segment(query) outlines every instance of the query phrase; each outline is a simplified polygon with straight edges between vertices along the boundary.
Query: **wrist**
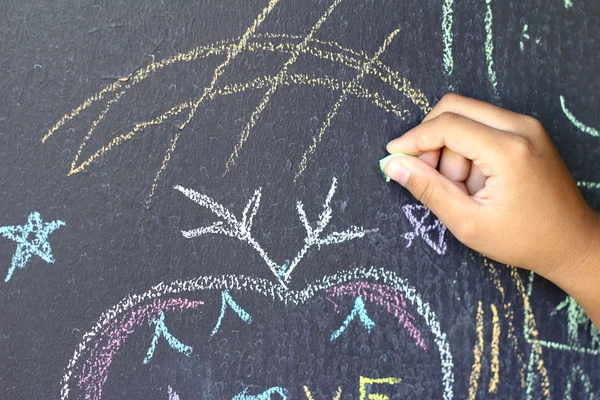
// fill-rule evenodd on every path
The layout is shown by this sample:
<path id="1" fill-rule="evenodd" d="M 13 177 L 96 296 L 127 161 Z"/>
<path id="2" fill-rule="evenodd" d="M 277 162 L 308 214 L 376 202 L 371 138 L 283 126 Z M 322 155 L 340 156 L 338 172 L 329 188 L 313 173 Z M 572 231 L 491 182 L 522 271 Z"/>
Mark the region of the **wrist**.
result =
<path id="1" fill-rule="evenodd" d="M 575 299 L 588 315 L 597 327 L 600 327 L 600 214 L 592 211 L 585 225 L 580 225 L 577 234 L 573 235 L 570 240 L 565 240 L 569 249 L 567 259 L 556 268 L 546 277 Z"/>

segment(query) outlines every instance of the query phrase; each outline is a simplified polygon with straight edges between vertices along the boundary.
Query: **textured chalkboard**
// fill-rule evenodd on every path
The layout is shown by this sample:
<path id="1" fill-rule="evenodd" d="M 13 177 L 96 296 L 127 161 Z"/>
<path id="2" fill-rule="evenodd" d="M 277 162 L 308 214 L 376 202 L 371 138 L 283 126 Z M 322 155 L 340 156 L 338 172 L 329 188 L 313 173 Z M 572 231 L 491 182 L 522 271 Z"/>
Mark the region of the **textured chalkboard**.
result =
<path id="1" fill-rule="evenodd" d="M 72 1 L 13 0 L 0 6 L 0 399 L 360 399 L 591 398 L 600 394 L 600 336 L 576 304 L 557 288 L 537 276 L 491 261 L 459 244 L 442 224 L 398 185 L 385 183 L 377 167 L 387 142 L 417 124 L 445 92 L 455 91 L 540 118 L 593 208 L 600 210 L 599 92 L 600 3 L 594 0 L 452 1 L 332 0 Z"/>

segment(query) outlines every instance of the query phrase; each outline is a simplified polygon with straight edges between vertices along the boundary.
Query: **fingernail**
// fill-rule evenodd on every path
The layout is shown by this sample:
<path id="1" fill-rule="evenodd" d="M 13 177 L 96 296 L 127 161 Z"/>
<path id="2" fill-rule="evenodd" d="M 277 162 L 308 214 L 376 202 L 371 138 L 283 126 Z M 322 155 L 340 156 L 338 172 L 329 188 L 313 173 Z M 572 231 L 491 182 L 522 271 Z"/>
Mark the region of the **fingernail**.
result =
<path id="1" fill-rule="evenodd" d="M 397 182 L 403 186 L 406 186 L 408 180 L 410 175 L 410 171 L 403 165 L 399 162 L 395 160 L 391 160 L 385 167 L 385 173 L 388 181 L 391 179 Z"/>

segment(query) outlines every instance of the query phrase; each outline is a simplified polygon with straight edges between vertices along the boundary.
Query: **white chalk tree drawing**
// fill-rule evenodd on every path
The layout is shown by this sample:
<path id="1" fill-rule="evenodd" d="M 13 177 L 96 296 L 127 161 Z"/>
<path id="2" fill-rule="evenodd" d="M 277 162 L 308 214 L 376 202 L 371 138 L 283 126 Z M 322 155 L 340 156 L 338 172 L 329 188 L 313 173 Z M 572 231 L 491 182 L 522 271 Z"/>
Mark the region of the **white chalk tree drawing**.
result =
<path id="1" fill-rule="evenodd" d="M 339 232 L 331 232 L 324 236 L 323 234 L 332 217 L 331 202 L 337 188 L 337 179 L 334 177 L 321 212 L 318 217 L 316 223 L 310 224 L 302 202 L 298 201 L 296 205 L 298 216 L 306 231 L 306 235 L 303 245 L 290 263 L 284 263 L 280 264 L 272 260 L 267 253 L 253 236 L 251 231 L 253 220 L 259 209 L 261 197 L 261 188 L 255 190 L 248 202 L 239 219 L 229 210 L 207 195 L 179 186 L 174 187 L 194 202 L 208 209 L 220 219 L 210 225 L 182 232 L 184 238 L 193 238 L 210 234 L 223 235 L 236 238 L 247 243 L 257 251 L 280 283 L 286 288 L 294 270 L 312 247 L 319 249 L 323 246 L 341 243 L 358 238 L 362 238 L 365 234 L 364 228 L 352 225 L 346 230 Z"/>

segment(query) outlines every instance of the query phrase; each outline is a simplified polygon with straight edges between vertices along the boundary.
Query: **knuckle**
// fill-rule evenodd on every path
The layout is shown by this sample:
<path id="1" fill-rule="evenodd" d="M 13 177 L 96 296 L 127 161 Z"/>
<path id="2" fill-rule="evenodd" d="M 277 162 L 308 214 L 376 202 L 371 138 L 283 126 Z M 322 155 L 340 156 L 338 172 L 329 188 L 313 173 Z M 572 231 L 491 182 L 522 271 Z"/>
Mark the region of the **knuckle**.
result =
<path id="1" fill-rule="evenodd" d="M 438 103 L 439 107 L 444 108 L 450 104 L 454 104 L 455 103 L 459 100 L 461 96 L 457 94 L 453 93 L 447 93 L 442 97 Z"/>
<path id="2" fill-rule="evenodd" d="M 514 134 L 510 141 L 510 154 L 514 157 L 518 159 L 526 159 L 530 157 L 534 154 L 533 144 L 525 137 L 517 134 Z"/>
<path id="3" fill-rule="evenodd" d="M 439 122 L 444 126 L 452 125 L 456 123 L 461 117 L 460 115 L 452 112 L 444 112 L 439 115 Z"/>
<path id="4" fill-rule="evenodd" d="M 522 115 L 522 124 L 525 128 L 526 132 L 535 136 L 538 136 L 545 133 L 545 130 L 543 126 L 540 121 L 533 117 L 524 115 L 523 117 Z"/>

